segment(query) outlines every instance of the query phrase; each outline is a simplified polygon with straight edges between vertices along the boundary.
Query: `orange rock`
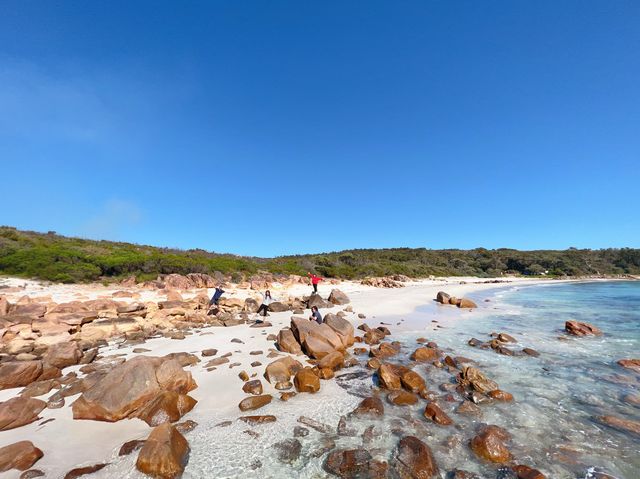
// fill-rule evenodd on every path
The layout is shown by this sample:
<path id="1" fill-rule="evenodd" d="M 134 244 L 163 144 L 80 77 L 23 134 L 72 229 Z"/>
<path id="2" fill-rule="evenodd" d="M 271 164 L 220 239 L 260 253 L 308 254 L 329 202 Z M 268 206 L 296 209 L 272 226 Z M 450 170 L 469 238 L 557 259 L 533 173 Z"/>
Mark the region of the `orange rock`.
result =
<path id="1" fill-rule="evenodd" d="M 513 398 L 514 399 L 512 394 L 498 389 L 498 390 L 489 391 L 487 394 L 490 397 L 495 400 L 503 401 L 508 402 L 513 401 Z"/>
<path id="2" fill-rule="evenodd" d="M 401 390 L 391 391 L 387 396 L 387 400 L 392 404 L 400 406 L 413 405 L 417 403 L 418 399 L 417 395 L 410 392 L 405 391 Z"/>
<path id="3" fill-rule="evenodd" d="M 133 415 L 151 426 L 156 426 L 164 422 L 176 422 L 196 405 L 197 401 L 190 396 L 177 393 L 173 391 L 163 391 Z"/>
<path id="4" fill-rule="evenodd" d="M 414 393 L 419 393 L 421 391 L 426 389 L 426 385 L 424 379 L 417 373 L 415 371 L 409 370 L 402 375 L 401 379 L 401 383 L 404 388 L 408 391 Z"/>
<path id="5" fill-rule="evenodd" d="M 504 442 L 510 440 L 510 435 L 503 429 L 494 425 L 486 425 L 481 427 L 476 436 L 472 439 L 470 444 L 471 448 L 476 455 L 481 458 L 496 463 L 503 463 L 511 459 L 511 454 Z"/>
<path id="6" fill-rule="evenodd" d="M 298 392 L 303 392 L 314 393 L 320 390 L 320 382 L 318 376 L 313 373 L 310 369 L 302 369 L 296 373 L 294 380 L 294 384 Z"/>
<path id="7" fill-rule="evenodd" d="M 365 415 L 380 416 L 384 415 L 384 406 L 382 402 L 379 398 L 375 397 L 367 397 L 359 404 L 353 412 L 354 415 L 361 416 Z"/>
<path id="8" fill-rule="evenodd" d="M 164 479 L 171 479 L 180 477 L 183 472 L 187 462 L 190 448 L 185 438 L 177 431 L 175 427 L 168 423 L 164 423 L 154 428 L 140 451 L 136 464 L 137 469 L 142 472 L 151 476 Z"/>
<path id="9" fill-rule="evenodd" d="M 33 443 L 29 441 L 20 441 L 0 448 L 0 472 L 5 472 L 14 469 L 24 471 L 30 468 L 44 455 L 42 451 L 33 445 Z"/>
<path id="10" fill-rule="evenodd" d="M 10 430 L 33 422 L 38 419 L 38 415 L 46 406 L 45 402 L 39 399 L 20 397 L 15 397 L 5 402 L 0 403 L 0 431 Z"/>
<path id="11" fill-rule="evenodd" d="M 268 394 L 265 395 L 253 396 L 243 399 L 239 404 L 239 409 L 242 411 L 252 410 L 260 408 L 271 402 L 272 396 Z"/>
<path id="12" fill-rule="evenodd" d="M 423 413 L 424 417 L 440 425 L 450 425 L 454 423 L 449 417 L 435 402 L 431 401 L 427 405 Z"/>

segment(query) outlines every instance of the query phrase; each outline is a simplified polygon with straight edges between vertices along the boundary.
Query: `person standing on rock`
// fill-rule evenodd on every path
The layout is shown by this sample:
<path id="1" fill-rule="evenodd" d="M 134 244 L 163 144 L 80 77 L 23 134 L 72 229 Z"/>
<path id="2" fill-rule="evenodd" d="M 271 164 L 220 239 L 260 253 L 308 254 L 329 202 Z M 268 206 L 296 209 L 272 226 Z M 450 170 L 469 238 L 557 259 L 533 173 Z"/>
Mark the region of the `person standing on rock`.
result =
<path id="1" fill-rule="evenodd" d="M 317 294 L 318 290 L 318 283 L 324 279 L 320 277 L 319 277 L 312 273 L 308 272 L 308 276 L 310 277 L 314 292 L 314 294 Z"/>
<path id="2" fill-rule="evenodd" d="M 318 306 L 312 306 L 311 310 L 312 314 L 309 320 L 313 321 L 315 320 L 318 324 L 322 324 L 323 323 L 323 319 L 317 307 Z"/>
<path id="3" fill-rule="evenodd" d="M 256 312 L 260 315 L 261 314 L 266 317 L 269 309 L 269 305 L 274 301 L 269 290 L 268 289 L 265 293 L 262 303 Z"/>

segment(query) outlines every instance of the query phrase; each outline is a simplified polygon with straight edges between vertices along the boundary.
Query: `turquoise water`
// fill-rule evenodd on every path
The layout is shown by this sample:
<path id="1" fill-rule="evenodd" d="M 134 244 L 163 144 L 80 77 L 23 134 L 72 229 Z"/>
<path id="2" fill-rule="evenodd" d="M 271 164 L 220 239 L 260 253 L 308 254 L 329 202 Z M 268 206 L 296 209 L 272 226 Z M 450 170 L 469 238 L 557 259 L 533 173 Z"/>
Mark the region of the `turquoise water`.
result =
<path id="1" fill-rule="evenodd" d="M 452 352 L 477 361 L 481 370 L 515 396 L 515 403 L 483 406 L 483 421 L 502 425 L 514 435 L 513 453 L 520 462 L 536 467 L 554 478 L 584 478 L 593 466 L 619 478 L 640 479 L 640 437 L 598 425 L 592 416 L 611 415 L 640 421 L 640 409 L 620 400 L 627 394 L 639 394 L 640 376 L 615 364 L 620 358 L 640 358 L 640 282 L 620 282 L 574 283 L 514 288 L 492 294 L 478 293 L 471 295 L 482 307 L 478 310 L 441 323 L 444 328 L 429 327 L 430 334 L 420 333 Z M 491 332 L 507 332 L 520 341 L 511 349 L 533 348 L 540 353 L 540 357 L 510 357 L 468 346 L 467 342 L 472 336 L 486 342 Z M 600 337 L 576 338 L 567 336 L 563 331 L 565 321 L 571 319 L 588 322 L 600 328 L 605 334 Z M 471 455 L 462 448 L 454 454 L 444 453 L 444 462 L 479 472 L 491 478 L 491 468 L 479 466 Z M 447 375 L 427 370 L 426 375 L 436 382 L 448 380 Z M 403 333 L 403 338 L 408 347 L 418 333 Z M 433 316 L 424 308 L 415 313 L 429 319 Z"/>

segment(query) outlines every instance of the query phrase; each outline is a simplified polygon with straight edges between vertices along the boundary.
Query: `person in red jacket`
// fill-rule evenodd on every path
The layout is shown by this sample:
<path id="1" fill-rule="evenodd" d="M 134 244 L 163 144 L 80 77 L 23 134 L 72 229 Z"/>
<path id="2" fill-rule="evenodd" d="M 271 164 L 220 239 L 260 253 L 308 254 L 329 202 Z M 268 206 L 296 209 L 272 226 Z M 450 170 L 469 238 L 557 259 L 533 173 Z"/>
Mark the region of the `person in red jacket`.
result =
<path id="1" fill-rule="evenodd" d="M 308 271 L 308 276 L 310 277 L 313 288 L 315 293 L 317 294 L 318 288 L 318 283 L 324 279 L 322 278 L 317 276 L 309 272 Z"/>

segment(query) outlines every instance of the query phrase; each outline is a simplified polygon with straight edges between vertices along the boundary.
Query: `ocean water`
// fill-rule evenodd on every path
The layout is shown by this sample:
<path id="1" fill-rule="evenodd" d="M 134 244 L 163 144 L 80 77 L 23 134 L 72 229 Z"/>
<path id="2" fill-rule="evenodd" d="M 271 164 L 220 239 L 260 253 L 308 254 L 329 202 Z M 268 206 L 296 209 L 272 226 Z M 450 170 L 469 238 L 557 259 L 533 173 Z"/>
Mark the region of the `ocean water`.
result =
<path id="1" fill-rule="evenodd" d="M 423 418 L 424 401 L 409 407 L 392 406 L 385 401 L 385 414 L 382 419 L 370 420 L 348 418 L 348 427 L 353 430 L 353 436 L 340 436 L 334 432 L 341 415 L 348 415 L 362 398 L 375 392 L 377 379 L 368 369 L 358 366 L 338 372 L 336 380 L 322 382 L 321 391 L 314 395 L 300 394 L 286 403 L 276 400 L 254 413 L 275 415 L 278 419 L 274 424 L 251 425 L 236 421 L 225 427 L 219 425 L 222 418 L 199 414 L 197 408 L 188 416 L 200 425 L 187 435 L 192 452 L 184 478 L 229 478 L 259 476 L 265 478 L 328 478 L 322 467 L 328 449 L 364 446 L 376 459 L 389 460 L 400 437 L 409 434 L 418 436 L 430 446 L 444 478 L 449 470 L 459 468 L 474 472 L 483 478 L 498 478 L 498 467 L 478 460 L 469 449 L 468 443 L 479 423 L 497 424 L 508 430 L 514 437 L 509 446 L 517 463 L 538 468 L 550 479 L 591 479 L 594 471 L 605 472 L 619 479 L 640 479 L 640 437 L 602 426 L 593 417 L 607 414 L 640 421 L 640 409 L 620 400 L 626 395 L 640 393 L 640 376 L 616 365 L 618 359 L 640 357 L 640 282 L 585 282 L 522 287 L 506 287 L 470 295 L 481 307 L 471 312 L 434 304 L 425 297 L 425 306 L 403 317 L 379 317 L 367 322 L 373 326 L 381 322 L 389 325 L 393 339 L 403 343 L 401 353 L 389 361 L 408 364 L 426 379 L 428 387 L 439 396 L 438 403 L 456 424 L 438 427 Z M 481 404 L 481 417 L 463 416 L 454 411 L 461 401 L 456 392 L 449 396 L 440 385 L 454 383 L 454 373 L 429 365 L 411 363 L 408 357 L 417 346 L 418 336 L 434 341 L 448 354 L 472 359 L 483 372 L 516 398 L 514 402 Z M 302 446 L 300 457 L 289 464 L 278 459 L 275 444 L 291 437 L 300 416 L 308 416 L 331 427 L 332 432 L 324 433 L 310 428 L 307 436 L 298 438 Z M 471 337 L 487 341 L 491 332 L 505 332 L 515 337 L 519 343 L 508 346 L 516 351 L 528 347 L 539 351 L 540 357 L 514 357 L 468 346 Z M 563 332 L 564 322 L 571 319 L 593 323 L 605 333 L 601 337 L 573 338 Z M 96 477 L 142 477 L 134 470 L 134 455 L 99 472 Z M 380 390 L 383 401 L 387 394 Z"/>

